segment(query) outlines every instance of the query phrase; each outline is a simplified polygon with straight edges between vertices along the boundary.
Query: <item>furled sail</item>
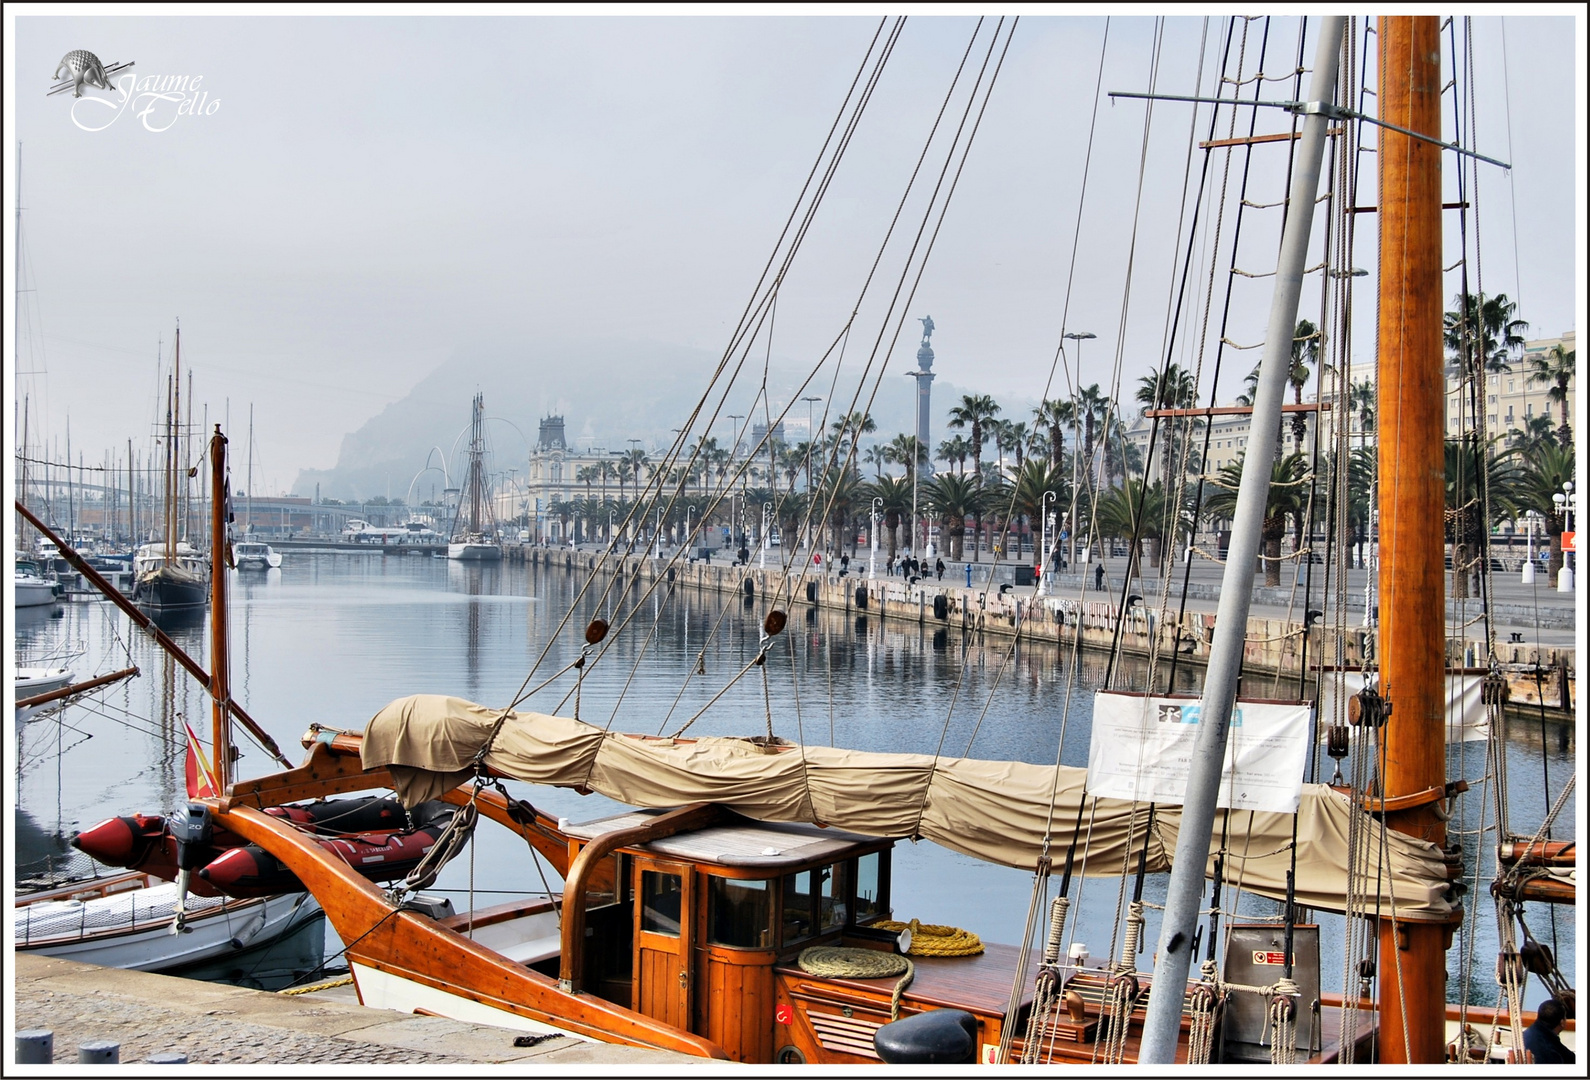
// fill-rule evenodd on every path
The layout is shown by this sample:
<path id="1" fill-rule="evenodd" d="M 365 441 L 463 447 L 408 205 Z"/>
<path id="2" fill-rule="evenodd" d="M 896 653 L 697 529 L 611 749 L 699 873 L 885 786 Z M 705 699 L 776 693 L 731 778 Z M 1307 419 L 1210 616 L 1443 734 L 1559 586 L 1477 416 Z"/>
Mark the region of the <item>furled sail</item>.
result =
<path id="1" fill-rule="evenodd" d="M 757 820 L 808 822 L 881 837 L 926 839 L 976 858 L 1031 870 L 1041 853 L 1047 829 L 1055 856 L 1065 853 L 1084 792 L 1085 770 L 1014 762 L 868 752 L 791 744 L 769 747 L 739 737 L 672 739 L 610 733 L 577 720 L 539 713 L 510 712 L 484 758 L 488 769 L 524 782 L 590 790 L 632 806 L 650 808 L 716 802 Z M 1384 832 L 1344 796 L 1322 785 L 1305 785 L 1297 818 L 1296 901 L 1310 907 L 1341 912 L 1352 894 L 1359 910 L 1395 911 L 1403 919 L 1446 920 L 1453 910 L 1443 856 L 1435 846 L 1395 832 Z M 471 762 L 489 739 L 500 712 L 450 696 L 417 695 L 396 700 L 377 713 L 365 730 L 360 757 L 365 768 L 388 767 L 401 800 L 411 808 L 471 779 Z M 1292 815 L 1236 810 L 1215 825 L 1228 838 L 1223 875 L 1234 886 L 1284 900 L 1293 828 Z M 1087 876 L 1118 877 L 1142 845 L 1143 808 L 1119 799 L 1088 799 L 1076 863 Z M 1179 807 L 1159 807 L 1148 843 L 1147 870 L 1168 872 L 1180 819 Z M 1349 874 L 1349 830 L 1358 814 L 1357 872 Z"/>

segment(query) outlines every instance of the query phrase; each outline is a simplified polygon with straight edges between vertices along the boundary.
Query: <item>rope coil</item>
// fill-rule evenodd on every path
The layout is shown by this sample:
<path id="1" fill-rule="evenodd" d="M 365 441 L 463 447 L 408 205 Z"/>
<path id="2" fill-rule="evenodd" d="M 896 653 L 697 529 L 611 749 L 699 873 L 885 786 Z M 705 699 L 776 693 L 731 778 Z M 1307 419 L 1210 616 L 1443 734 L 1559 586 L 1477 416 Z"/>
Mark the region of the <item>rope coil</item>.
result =
<path id="1" fill-rule="evenodd" d="M 851 947 L 817 946 L 804 949 L 797 958 L 797 964 L 803 971 L 816 976 L 834 978 L 882 978 L 904 974 L 895 986 L 890 1001 L 890 1021 L 898 1019 L 901 996 L 914 977 L 914 965 L 907 957 L 895 953 Z"/>
<path id="2" fill-rule="evenodd" d="M 879 929 L 894 933 L 898 933 L 907 929 L 911 930 L 912 940 L 908 954 L 922 956 L 955 957 L 978 955 L 984 951 L 984 947 L 978 935 L 963 929 L 946 925 L 926 924 L 914 919 L 908 923 L 886 920 L 873 924 Z"/>

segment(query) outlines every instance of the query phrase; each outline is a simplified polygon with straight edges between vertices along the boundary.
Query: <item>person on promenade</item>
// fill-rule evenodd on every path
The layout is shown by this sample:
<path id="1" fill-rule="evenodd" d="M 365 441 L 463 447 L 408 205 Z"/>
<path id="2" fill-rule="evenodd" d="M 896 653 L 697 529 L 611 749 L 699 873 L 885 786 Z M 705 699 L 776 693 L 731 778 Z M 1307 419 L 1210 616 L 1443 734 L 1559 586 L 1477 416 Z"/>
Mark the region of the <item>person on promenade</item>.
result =
<path id="1" fill-rule="evenodd" d="M 942 581 L 946 567 L 942 558 L 938 558 L 935 567 L 937 576 L 937 580 Z"/>
<path id="2" fill-rule="evenodd" d="M 1576 1063 L 1576 1055 L 1565 1047 L 1560 1038 L 1560 1033 L 1564 1026 L 1566 1011 L 1561 1001 L 1554 997 L 1546 1000 L 1538 1007 L 1536 1021 L 1524 1032 L 1524 1045 L 1537 1065 L 1571 1065 Z"/>
<path id="3" fill-rule="evenodd" d="M 1101 562 L 1095 566 L 1095 591 L 1104 591 L 1104 586 L 1105 570 Z"/>

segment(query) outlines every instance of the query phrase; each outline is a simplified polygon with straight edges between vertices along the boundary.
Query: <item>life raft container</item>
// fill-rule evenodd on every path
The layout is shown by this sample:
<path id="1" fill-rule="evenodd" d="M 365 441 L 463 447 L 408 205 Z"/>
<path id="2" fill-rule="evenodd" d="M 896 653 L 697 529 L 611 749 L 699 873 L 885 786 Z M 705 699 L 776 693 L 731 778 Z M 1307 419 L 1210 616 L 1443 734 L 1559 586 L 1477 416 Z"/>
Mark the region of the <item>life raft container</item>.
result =
<path id="1" fill-rule="evenodd" d="M 419 828 L 399 831 L 368 832 L 318 840 L 319 847 L 339 858 L 363 876 L 378 883 L 404 877 L 420 863 L 448 825 L 457 808 L 442 802 L 425 803 L 414 811 L 415 820 L 424 822 Z M 306 887 L 288 867 L 258 844 L 248 843 L 226 851 L 199 871 L 198 877 L 228 896 L 243 898 L 301 891 Z"/>

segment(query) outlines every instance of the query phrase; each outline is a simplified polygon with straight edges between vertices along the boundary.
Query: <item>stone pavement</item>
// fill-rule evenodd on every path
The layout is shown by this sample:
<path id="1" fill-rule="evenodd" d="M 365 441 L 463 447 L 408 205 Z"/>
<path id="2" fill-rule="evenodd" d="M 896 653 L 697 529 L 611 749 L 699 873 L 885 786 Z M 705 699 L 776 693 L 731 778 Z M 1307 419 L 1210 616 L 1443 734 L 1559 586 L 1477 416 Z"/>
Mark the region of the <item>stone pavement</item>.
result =
<path id="1" fill-rule="evenodd" d="M 192 1064 L 377 1065 L 455 1065 L 505 1063 L 559 1071 L 590 1066 L 635 1070 L 703 1063 L 686 1055 L 556 1037 L 532 1047 L 514 1047 L 519 1031 L 370 1008 L 317 995 L 289 996 L 167 976 L 105 968 L 28 953 L 14 953 L 15 1030 L 44 1029 L 53 1031 L 55 1064 L 75 1063 L 79 1044 L 102 1039 L 121 1043 L 120 1062 L 139 1063 L 160 1052 L 184 1051 Z M 3 1055 L 5 1075 L 24 1074 L 31 1067 L 12 1064 L 14 1048 L 8 1045 Z"/>

